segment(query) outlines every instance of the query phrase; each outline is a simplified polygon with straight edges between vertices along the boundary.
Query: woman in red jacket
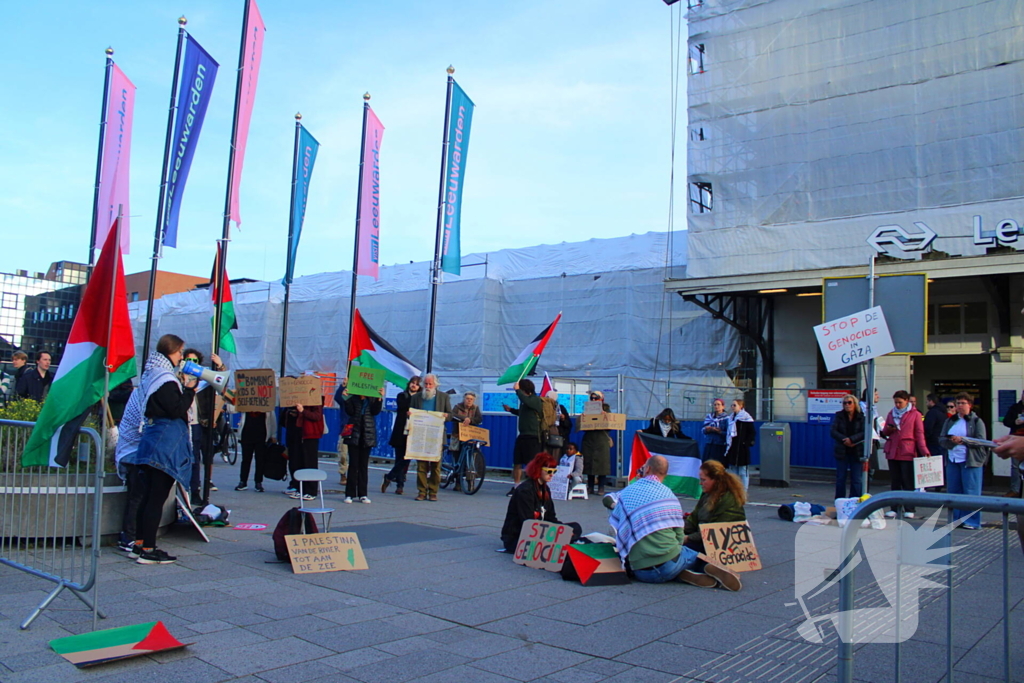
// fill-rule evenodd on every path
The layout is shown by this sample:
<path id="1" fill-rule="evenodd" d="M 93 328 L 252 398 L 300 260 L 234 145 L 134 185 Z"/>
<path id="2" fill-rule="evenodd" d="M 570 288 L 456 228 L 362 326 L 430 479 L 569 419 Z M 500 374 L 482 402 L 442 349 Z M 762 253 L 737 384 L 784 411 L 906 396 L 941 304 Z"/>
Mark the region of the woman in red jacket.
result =
<path id="1" fill-rule="evenodd" d="M 319 440 L 324 435 L 323 398 L 321 398 L 321 405 L 311 406 L 295 405 L 298 416 L 295 424 L 301 431 L 302 440 L 301 445 L 300 461 L 295 469 L 318 469 Z M 313 481 L 302 482 L 298 491 L 290 496 L 295 499 L 314 500 L 317 489 L 317 482 Z"/>
<path id="2" fill-rule="evenodd" d="M 910 403 L 908 391 L 900 390 L 893 395 L 895 407 L 888 414 L 881 434 L 887 439 L 883 449 L 888 462 L 891 480 L 891 490 L 896 491 L 903 490 L 910 491 L 914 490 L 914 474 L 913 461 L 916 456 L 927 457 L 930 453 L 925 439 L 923 418 L 920 412 Z M 904 518 L 914 518 L 914 508 L 907 505 L 904 509 Z M 886 516 L 895 517 L 897 512 L 895 507 Z"/>

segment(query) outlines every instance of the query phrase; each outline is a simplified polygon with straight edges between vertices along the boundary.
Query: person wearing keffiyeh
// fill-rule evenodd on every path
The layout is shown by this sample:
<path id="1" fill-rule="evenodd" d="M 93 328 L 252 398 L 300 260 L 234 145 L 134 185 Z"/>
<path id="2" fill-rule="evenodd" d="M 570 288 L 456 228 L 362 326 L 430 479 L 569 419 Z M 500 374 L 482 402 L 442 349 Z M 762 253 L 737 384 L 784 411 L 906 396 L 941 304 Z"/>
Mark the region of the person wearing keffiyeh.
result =
<path id="1" fill-rule="evenodd" d="M 703 587 L 723 586 L 730 590 L 739 590 L 741 585 L 737 574 L 724 568 L 704 563 L 695 549 L 685 546 L 684 520 L 680 504 L 674 493 L 662 482 L 668 471 L 668 461 L 663 456 L 655 455 L 641 469 L 641 475 L 616 496 L 605 496 L 605 506 L 613 508 L 608 521 L 615 531 L 617 551 L 638 582 L 661 583 L 677 581 Z"/>

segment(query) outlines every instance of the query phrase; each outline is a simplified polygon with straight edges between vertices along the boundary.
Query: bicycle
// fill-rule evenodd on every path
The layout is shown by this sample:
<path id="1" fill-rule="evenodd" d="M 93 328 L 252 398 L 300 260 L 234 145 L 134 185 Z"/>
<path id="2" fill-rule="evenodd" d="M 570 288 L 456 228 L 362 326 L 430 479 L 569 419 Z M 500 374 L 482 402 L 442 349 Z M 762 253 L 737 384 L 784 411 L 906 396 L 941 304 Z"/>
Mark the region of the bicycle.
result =
<path id="1" fill-rule="evenodd" d="M 457 442 L 461 445 L 457 452 L 445 447 L 441 464 L 441 488 L 447 489 L 449 485 L 455 484 L 455 491 L 460 489 L 467 495 L 473 495 L 480 489 L 484 481 L 486 473 L 486 461 L 479 447 L 486 442 L 478 440 L 471 440 L 463 442 Z"/>
<path id="2" fill-rule="evenodd" d="M 230 465 L 236 464 L 238 455 L 238 443 L 236 433 L 229 420 L 224 419 L 222 425 L 213 432 L 217 438 L 214 448 L 215 452 L 219 451 L 223 461 Z"/>

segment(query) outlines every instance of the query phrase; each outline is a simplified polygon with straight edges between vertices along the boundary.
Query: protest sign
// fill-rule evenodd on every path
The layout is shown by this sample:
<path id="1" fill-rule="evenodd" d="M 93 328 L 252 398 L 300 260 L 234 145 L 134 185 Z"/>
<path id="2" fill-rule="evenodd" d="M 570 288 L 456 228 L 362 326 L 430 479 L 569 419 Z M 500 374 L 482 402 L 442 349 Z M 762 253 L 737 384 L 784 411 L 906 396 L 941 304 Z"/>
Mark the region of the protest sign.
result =
<path id="1" fill-rule="evenodd" d="M 478 440 L 483 442 L 483 445 L 489 445 L 489 430 L 484 428 L 474 426 L 463 423 L 458 423 L 458 436 L 460 441 Z"/>
<path id="2" fill-rule="evenodd" d="M 626 414 L 608 413 L 602 412 L 598 414 L 584 414 L 578 418 L 578 430 L 583 431 L 603 430 L 616 431 L 621 431 L 626 429 Z"/>
<path id="3" fill-rule="evenodd" d="M 280 377 L 279 386 L 280 406 L 285 407 L 292 407 L 299 404 L 304 406 L 311 405 L 319 405 L 321 398 L 321 379 L 315 376 L 303 376 L 301 377 Z"/>
<path id="4" fill-rule="evenodd" d="M 514 563 L 553 572 L 560 572 L 573 534 L 573 529 L 566 525 L 535 520 L 524 521 L 513 559 Z"/>
<path id="5" fill-rule="evenodd" d="M 754 543 L 748 521 L 701 524 L 700 529 L 704 546 L 704 553 L 710 562 L 737 572 L 760 570 L 762 566 Z"/>
<path id="6" fill-rule="evenodd" d="M 882 308 L 877 306 L 818 325 L 813 328 L 824 361 L 829 372 L 893 352 L 894 347 Z"/>
<path id="7" fill-rule="evenodd" d="M 336 571 L 369 569 L 357 536 L 353 531 L 342 533 L 325 533 L 286 535 L 285 538 L 294 574 L 319 573 Z"/>
<path id="8" fill-rule="evenodd" d="M 441 459 L 441 450 L 445 438 L 444 413 L 411 409 L 408 421 L 408 433 L 406 459 L 437 462 Z"/>
<path id="9" fill-rule="evenodd" d="M 915 488 L 920 489 L 922 488 L 944 486 L 944 467 L 943 456 L 932 456 L 928 457 L 919 457 L 913 459 L 915 482 Z"/>
<path id="10" fill-rule="evenodd" d="M 842 410 L 842 400 L 849 392 L 845 390 L 813 390 L 808 390 L 807 407 L 808 423 L 815 424 L 830 424 L 838 411 Z"/>
<path id="11" fill-rule="evenodd" d="M 557 470 L 548 484 L 549 489 L 553 500 L 568 500 L 568 494 L 571 487 L 571 483 L 570 474 L 572 470 L 572 466 L 560 466 L 555 469 Z"/>
<path id="12" fill-rule="evenodd" d="M 602 413 L 603 409 L 603 401 L 585 401 L 583 409 L 583 415 L 598 415 Z"/>
<path id="13" fill-rule="evenodd" d="M 276 399 L 276 377 L 273 369 L 248 369 L 235 371 L 235 407 L 240 412 L 269 412 L 274 410 L 277 404 Z"/>
<path id="14" fill-rule="evenodd" d="M 384 385 L 386 371 L 384 369 L 364 367 L 352 365 L 349 372 L 346 389 L 350 395 L 356 395 L 380 398 L 381 394 L 380 390 Z"/>

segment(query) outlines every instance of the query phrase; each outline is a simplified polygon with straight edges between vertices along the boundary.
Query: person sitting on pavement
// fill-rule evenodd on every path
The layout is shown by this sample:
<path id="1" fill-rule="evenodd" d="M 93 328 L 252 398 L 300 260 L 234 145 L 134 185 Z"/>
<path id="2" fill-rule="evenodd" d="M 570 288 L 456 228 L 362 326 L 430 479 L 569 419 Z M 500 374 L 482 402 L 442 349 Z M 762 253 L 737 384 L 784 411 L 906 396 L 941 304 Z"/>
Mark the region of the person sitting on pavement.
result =
<path id="1" fill-rule="evenodd" d="M 698 556 L 700 552 L 685 544 L 689 522 L 684 522 L 681 505 L 675 494 L 662 482 L 668 472 L 668 460 L 657 455 L 650 458 L 640 470 L 637 478 L 617 495 L 610 494 L 604 498 L 605 506 L 613 509 L 608 519 L 615 533 L 617 550 L 624 564 L 636 580 L 649 583 L 666 583 L 674 580 L 702 587 L 714 587 L 718 585 L 732 591 L 738 591 L 742 586 L 739 576 L 728 569 L 703 562 Z M 721 493 L 707 510 L 725 510 L 725 505 L 719 506 Z M 716 471 L 725 469 L 716 461 L 707 461 L 714 464 Z M 729 483 L 740 484 L 733 475 L 729 475 Z M 699 500 L 695 514 L 703 509 Z M 692 515 L 694 526 L 698 523 L 697 515 Z M 705 511 L 701 516 L 708 517 L 710 511 Z"/>
<path id="2" fill-rule="evenodd" d="M 541 520 L 552 523 L 571 526 L 574 530 L 572 541 L 577 540 L 581 536 L 582 528 L 577 522 L 562 522 L 557 519 L 555 507 L 548 484 L 556 472 L 557 462 L 548 452 L 540 452 L 528 463 L 525 469 L 526 478 L 514 491 L 508 503 L 506 515 L 501 532 L 503 547 L 496 552 L 514 553 L 521 533 L 523 522 L 531 520 Z"/>
<path id="3" fill-rule="evenodd" d="M 705 552 L 700 528 L 700 524 L 746 521 L 744 506 L 746 499 L 745 489 L 739 477 L 729 471 L 718 461 L 711 460 L 702 464 L 699 470 L 699 480 L 703 492 L 691 514 L 687 517 L 684 528 L 686 546 L 700 553 Z"/>

